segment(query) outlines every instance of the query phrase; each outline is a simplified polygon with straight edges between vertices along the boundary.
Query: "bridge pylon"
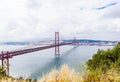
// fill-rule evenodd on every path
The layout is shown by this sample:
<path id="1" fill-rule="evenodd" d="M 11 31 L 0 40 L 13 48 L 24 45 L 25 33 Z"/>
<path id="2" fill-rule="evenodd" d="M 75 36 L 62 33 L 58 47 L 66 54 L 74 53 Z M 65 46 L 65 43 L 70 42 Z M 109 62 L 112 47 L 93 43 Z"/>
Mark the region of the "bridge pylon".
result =
<path id="1" fill-rule="evenodd" d="M 9 52 L 2 52 L 4 51 L 0 52 L 4 55 L 2 55 L 2 61 L 1 59 L 2 63 L 2 74 L 9 76 Z"/>
<path id="2" fill-rule="evenodd" d="M 59 32 L 55 32 L 55 56 L 59 56 L 60 55 L 59 42 Z"/>
<path id="3" fill-rule="evenodd" d="M 76 38 L 77 37 L 73 37 L 73 45 L 78 46 L 79 43 L 78 42 Z"/>

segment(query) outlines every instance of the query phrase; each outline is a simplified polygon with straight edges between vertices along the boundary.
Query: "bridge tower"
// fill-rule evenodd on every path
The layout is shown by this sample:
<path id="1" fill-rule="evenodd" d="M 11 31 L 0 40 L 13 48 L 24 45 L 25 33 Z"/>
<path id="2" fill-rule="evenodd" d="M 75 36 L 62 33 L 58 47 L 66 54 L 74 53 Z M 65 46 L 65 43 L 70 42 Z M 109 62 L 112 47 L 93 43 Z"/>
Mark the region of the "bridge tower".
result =
<path id="1" fill-rule="evenodd" d="M 3 50 L 1 53 L 3 54 L 2 57 L 2 73 L 9 76 L 9 52 L 5 52 L 4 54 Z"/>
<path id="2" fill-rule="evenodd" d="M 73 37 L 73 45 L 77 46 L 78 44 L 77 39 L 76 41 L 76 37 Z"/>
<path id="3" fill-rule="evenodd" d="M 55 55 L 58 56 L 60 55 L 59 42 L 59 32 L 55 32 Z"/>

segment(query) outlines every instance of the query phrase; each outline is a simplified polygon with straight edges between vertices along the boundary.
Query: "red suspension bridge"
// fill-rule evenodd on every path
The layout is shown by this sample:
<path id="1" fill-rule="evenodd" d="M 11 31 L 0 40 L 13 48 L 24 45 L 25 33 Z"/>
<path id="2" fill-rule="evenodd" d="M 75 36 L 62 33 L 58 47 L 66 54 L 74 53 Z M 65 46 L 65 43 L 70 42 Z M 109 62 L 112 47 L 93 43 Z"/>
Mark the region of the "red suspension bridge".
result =
<path id="1" fill-rule="evenodd" d="M 72 45 L 77 45 L 76 39 L 75 36 L 73 42 L 66 42 L 62 43 L 64 42 L 61 43 L 59 37 L 59 32 L 55 32 L 55 40 L 54 44 L 49 45 L 40 47 L 29 48 L 27 49 L 18 50 L 3 52 L 3 50 L 0 54 L 0 59 L 2 63 L 2 72 L 7 75 L 9 76 L 9 59 L 15 56 L 23 55 L 27 53 L 35 52 L 36 51 L 43 50 L 55 47 L 55 55 L 58 56 L 60 55 L 60 51 L 59 47 L 65 45 L 74 44 Z"/>

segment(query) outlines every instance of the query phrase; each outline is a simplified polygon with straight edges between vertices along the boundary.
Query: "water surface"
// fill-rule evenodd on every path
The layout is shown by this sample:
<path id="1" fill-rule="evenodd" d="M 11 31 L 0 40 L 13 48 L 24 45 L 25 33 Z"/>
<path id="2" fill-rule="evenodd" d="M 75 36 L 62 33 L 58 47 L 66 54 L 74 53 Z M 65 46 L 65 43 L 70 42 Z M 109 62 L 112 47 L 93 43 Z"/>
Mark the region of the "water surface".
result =
<path id="1" fill-rule="evenodd" d="M 82 46 L 76 47 L 71 45 L 67 46 L 68 45 L 60 47 L 60 57 L 55 57 L 54 50 L 54 48 L 44 50 L 30 53 L 18 56 L 16 56 L 11 59 L 10 60 L 10 75 L 14 76 L 15 77 L 21 77 L 19 76 L 25 77 L 34 78 L 34 79 L 42 76 L 44 72 L 45 73 L 48 72 L 55 67 L 55 68 L 59 69 L 61 65 L 66 64 L 67 64 L 71 67 L 77 69 L 75 70 L 79 69 L 79 66 L 77 66 L 81 63 L 85 63 L 88 59 L 90 59 L 95 52 L 99 49 L 104 49 L 104 50 L 108 48 L 112 48 L 112 46 Z M 2 51 L 3 50 L 11 50 L 20 49 L 25 47 L 27 46 L 0 46 L 0 50 Z"/>

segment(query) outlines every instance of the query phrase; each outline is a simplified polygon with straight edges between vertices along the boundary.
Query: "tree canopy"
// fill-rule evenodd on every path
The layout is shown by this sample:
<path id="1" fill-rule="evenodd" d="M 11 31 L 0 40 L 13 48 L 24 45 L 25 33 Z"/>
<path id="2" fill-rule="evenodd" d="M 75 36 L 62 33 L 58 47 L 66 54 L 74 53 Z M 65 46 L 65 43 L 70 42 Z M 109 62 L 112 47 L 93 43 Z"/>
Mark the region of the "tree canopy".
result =
<path id="1" fill-rule="evenodd" d="M 91 71 L 94 70 L 98 69 L 102 69 L 102 71 L 104 71 L 108 69 L 109 69 L 114 65 L 118 67 L 120 66 L 120 43 L 119 41 L 116 45 L 116 47 L 115 45 L 112 49 L 102 50 L 98 49 L 97 53 L 92 56 L 92 59 L 89 59 L 86 64 L 87 64 L 87 69 Z"/>

